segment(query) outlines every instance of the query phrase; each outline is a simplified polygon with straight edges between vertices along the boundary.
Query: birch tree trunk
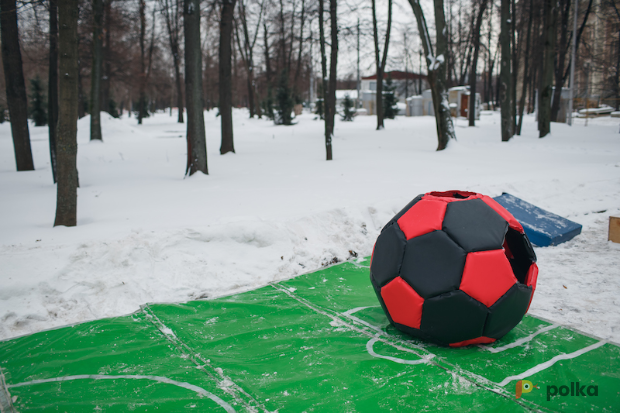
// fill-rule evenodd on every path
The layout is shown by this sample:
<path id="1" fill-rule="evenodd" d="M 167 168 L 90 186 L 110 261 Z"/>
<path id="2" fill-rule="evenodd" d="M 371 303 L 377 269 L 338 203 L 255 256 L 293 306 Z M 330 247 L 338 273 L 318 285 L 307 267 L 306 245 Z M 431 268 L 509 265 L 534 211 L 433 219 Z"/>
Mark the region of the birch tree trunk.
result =
<path id="1" fill-rule="evenodd" d="M 185 59 L 185 85 L 187 112 L 187 126 L 188 160 L 186 170 L 186 175 L 192 175 L 198 171 L 208 174 L 205 128 L 202 97 L 202 54 L 200 35 L 200 0 L 184 0 L 184 11 Z"/>
<path id="2" fill-rule="evenodd" d="M 10 119 L 17 171 L 25 171 L 34 170 L 34 166 L 29 135 L 27 98 L 19 39 L 16 4 L 16 0 L 0 0 L 0 32 L 7 101 Z"/>
<path id="3" fill-rule="evenodd" d="M 450 139 L 456 139 L 453 124 L 451 117 L 447 90 L 445 85 L 446 79 L 446 66 L 447 42 L 445 29 L 446 27 L 445 23 L 444 4 L 443 0 L 434 0 L 434 8 L 436 27 L 436 49 L 434 53 L 427 25 L 419 0 L 409 0 L 416 18 L 417 24 L 425 54 L 428 71 L 428 79 L 431 89 L 435 114 L 438 142 L 437 151 L 442 150 L 446 148 Z"/>
<path id="4" fill-rule="evenodd" d="M 78 0 L 58 0 L 59 46 L 59 71 L 64 75 L 59 77 L 59 106 L 57 156 L 57 202 L 54 226 L 75 226 L 77 219 L 77 192 L 78 178 L 76 165 L 77 151 L 78 79 L 78 34 L 77 30 L 78 22 Z"/>

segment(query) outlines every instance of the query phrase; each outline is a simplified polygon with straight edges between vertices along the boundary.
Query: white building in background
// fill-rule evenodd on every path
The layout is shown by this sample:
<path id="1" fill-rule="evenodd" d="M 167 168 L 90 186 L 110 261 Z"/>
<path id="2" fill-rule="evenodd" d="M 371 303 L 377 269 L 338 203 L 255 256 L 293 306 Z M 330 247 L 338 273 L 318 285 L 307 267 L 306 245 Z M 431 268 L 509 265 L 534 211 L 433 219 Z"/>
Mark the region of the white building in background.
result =
<path id="1" fill-rule="evenodd" d="M 423 91 L 421 96 L 412 96 L 406 100 L 407 103 L 406 116 L 435 116 L 431 90 L 428 89 Z M 448 95 L 451 112 L 452 117 L 467 117 L 470 94 L 468 86 L 459 86 L 448 89 Z M 476 93 L 476 119 L 480 119 L 481 101 L 480 93 Z"/>
<path id="2" fill-rule="evenodd" d="M 395 94 L 398 100 L 403 105 L 400 105 L 399 115 L 406 115 L 407 110 L 405 109 L 406 99 L 411 96 L 420 94 L 421 91 L 428 88 L 429 86 L 426 76 L 409 72 L 395 71 L 391 71 L 384 74 L 384 81 L 390 76 L 396 88 Z M 376 115 L 376 102 L 377 74 L 366 77 L 362 77 L 361 82 L 361 98 L 362 108 L 364 108 L 367 115 Z"/>

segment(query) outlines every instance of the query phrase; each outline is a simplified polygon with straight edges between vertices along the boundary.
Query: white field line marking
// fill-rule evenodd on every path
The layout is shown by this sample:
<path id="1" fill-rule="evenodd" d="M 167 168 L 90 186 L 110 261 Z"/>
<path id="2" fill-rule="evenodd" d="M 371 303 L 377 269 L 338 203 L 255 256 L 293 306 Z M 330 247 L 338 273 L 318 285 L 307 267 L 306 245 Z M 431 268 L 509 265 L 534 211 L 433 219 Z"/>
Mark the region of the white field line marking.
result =
<path id="1" fill-rule="evenodd" d="M 596 343 L 589 346 L 576 351 L 572 353 L 558 355 L 547 361 L 537 365 L 518 375 L 507 377 L 497 385 L 503 387 L 509 383 L 514 380 L 520 380 L 531 376 L 537 373 L 550 367 L 560 360 L 566 360 L 575 358 L 588 352 L 595 349 L 600 347 L 608 343 L 605 341 L 600 341 Z"/>
<path id="2" fill-rule="evenodd" d="M 361 307 L 357 307 L 346 311 L 342 313 L 343 315 L 348 316 L 354 313 L 362 310 L 367 308 L 371 308 L 380 307 L 378 306 L 365 306 Z"/>
<path id="3" fill-rule="evenodd" d="M 378 307 L 380 306 L 367 306 L 365 307 L 360 307 L 354 308 L 345 312 L 341 313 L 344 316 L 359 323 L 371 328 L 381 334 L 385 333 L 384 332 L 381 326 L 377 326 L 367 322 L 359 318 L 352 315 L 354 313 L 361 310 L 368 308 Z M 386 326 L 390 324 L 388 322 L 388 324 Z"/>
<path id="4" fill-rule="evenodd" d="M 430 359 L 434 357 L 432 354 L 417 360 L 407 360 L 399 358 L 388 356 L 380 355 L 375 352 L 373 348 L 374 344 L 379 340 L 379 335 L 376 336 L 367 342 L 366 347 L 369 354 L 374 357 L 389 360 L 401 364 L 407 364 L 412 365 L 419 364 L 428 363 Z M 412 352 L 412 351 L 402 347 L 398 346 L 393 346 L 401 351 Z"/>
<path id="5" fill-rule="evenodd" d="M 142 307 L 142 310 L 156 327 L 164 336 L 169 341 L 188 357 L 190 361 L 196 365 L 198 369 L 202 371 L 212 379 L 218 382 L 218 386 L 225 392 L 231 395 L 239 403 L 245 405 L 249 411 L 254 411 L 254 408 L 246 401 L 241 398 L 238 393 L 242 393 L 245 396 L 252 402 L 256 403 L 260 407 L 266 412 L 269 412 L 264 405 L 258 401 L 230 378 L 223 373 L 223 370 L 214 369 L 220 379 L 219 381 L 215 374 L 206 370 L 205 366 L 213 367 L 208 359 L 207 360 L 177 337 L 176 334 L 161 321 L 148 305 Z M 196 359 L 200 360 L 203 364 L 196 361 Z"/>
<path id="6" fill-rule="evenodd" d="M 293 299 L 297 301 L 316 312 L 332 319 L 336 323 L 347 327 L 352 330 L 364 335 L 372 339 L 374 338 L 399 350 L 411 353 L 416 355 L 428 362 L 428 355 L 435 357 L 429 351 L 427 355 L 421 355 L 418 351 L 399 346 L 380 336 L 384 336 L 388 337 L 386 333 L 379 330 L 377 335 L 356 326 L 354 324 L 348 323 L 335 315 L 331 314 L 328 312 L 318 308 L 306 300 L 295 295 L 287 289 L 277 284 L 269 284 L 274 288 L 288 295 Z M 369 326 L 375 330 L 378 328 L 371 325 Z M 362 324 L 367 325 L 367 323 L 362 322 Z"/>
<path id="7" fill-rule="evenodd" d="M 411 346 L 427 354 L 421 355 L 416 351 L 399 346 L 388 340 L 380 337 L 376 340 L 391 346 L 417 355 L 422 359 L 449 373 L 458 375 L 474 385 L 497 394 L 508 399 L 513 400 L 514 394 L 508 392 L 483 376 L 463 369 L 454 365 L 443 358 L 439 358 L 451 368 L 444 366 L 438 362 L 431 360 L 435 355 L 427 350 L 415 344 L 387 334 L 387 333 L 381 330 L 377 332 L 381 336 L 387 337 L 391 340 L 400 342 L 404 345 Z M 316 307 L 307 300 L 299 297 L 277 283 L 270 284 L 273 288 L 286 294 L 290 297 L 314 311 L 327 317 L 338 323 L 347 327 L 354 331 L 372 338 L 376 338 L 371 333 L 350 323 L 346 323 L 340 318 Z M 526 406 L 523 402 L 517 401 L 518 404 Z M 378 327 L 370 326 L 376 331 Z M 349 318 L 357 318 L 349 315 Z M 358 311 L 363 308 L 359 307 Z"/>
<path id="8" fill-rule="evenodd" d="M 536 336 L 540 334 L 559 327 L 560 326 L 556 324 L 544 327 L 533 333 L 528 336 L 521 338 L 512 343 L 508 344 L 504 346 L 494 348 L 489 346 L 481 345 L 477 346 L 492 353 L 498 353 L 521 345 L 532 340 Z"/>
<path id="9" fill-rule="evenodd" d="M 15 413 L 11 400 L 10 394 L 6 385 L 4 374 L 2 373 L 2 369 L 0 369 L 0 412 L 5 413 Z"/>
<path id="10" fill-rule="evenodd" d="M 212 400 L 225 409 L 229 413 L 235 413 L 235 410 L 227 403 L 224 400 L 200 387 L 185 382 L 181 382 L 160 376 L 142 375 L 77 375 L 61 377 L 57 377 L 48 379 L 40 379 L 9 385 L 6 387 L 12 388 L 52 382 L 60 382 L 84 379 L 99 380 L 106 379 L 110 380 L 123 379 L 129 379 L 140 380 L 144 379 L 177 386 L 193 391 L 202 396 L 205 396 Z"/>

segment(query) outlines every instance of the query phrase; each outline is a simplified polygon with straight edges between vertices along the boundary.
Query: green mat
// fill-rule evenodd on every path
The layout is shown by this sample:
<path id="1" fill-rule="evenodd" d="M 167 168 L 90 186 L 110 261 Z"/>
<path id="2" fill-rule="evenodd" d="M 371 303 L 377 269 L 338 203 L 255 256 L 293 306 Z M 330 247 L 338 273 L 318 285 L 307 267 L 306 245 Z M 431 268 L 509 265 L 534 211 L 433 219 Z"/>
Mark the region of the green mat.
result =
<path id="1" fill-rule="evenodd" d="M 76 412 L 219 412 L 383 412 L 466 411 L 481 412 L 545 411 L 604 412 L 620 411 L 620 347 L 528 315 L 512 332 L 492 345 L 461 348 L 444 348 L 409 338 L 389 326 L 370 285 L 367 260 L 358 264 L 349 262 L 241 294 L 212 300 L 173 304 L 151 304 L 132 315 L 84 323 L 0 342 L 0 404 L 2 412 L 49 411 Z M 518 380 L 529 380 L 536 387 L 516 398 L 515 390 Z"/>

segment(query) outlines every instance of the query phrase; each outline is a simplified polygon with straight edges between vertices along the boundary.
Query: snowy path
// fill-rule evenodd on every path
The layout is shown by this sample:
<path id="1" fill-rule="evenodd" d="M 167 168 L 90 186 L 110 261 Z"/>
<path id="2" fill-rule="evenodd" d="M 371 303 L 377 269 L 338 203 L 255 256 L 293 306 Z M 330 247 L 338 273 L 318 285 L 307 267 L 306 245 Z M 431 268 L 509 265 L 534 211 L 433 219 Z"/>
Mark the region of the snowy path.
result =
<path id="1" fill-rule="evenodd" d="M 295 127 L 276 127 L 264 120 L 248 120 L 244 111 L 235 111 L 235 154 L 219 155 L 219 118 L 206 112 L 209 175 L 183 179 L 185 157 L 184 126 L 174 123 L 174 118 L 160 113 L 139 126 L 134 119 L 103 119 L 104 143 L 88 143 L 88 117 L 80 120 L 78 164 L 81 185 L 78 201 L 78 228 L 52 228 L 55 204 L 55 187 L 51 182 L 46 128 L 30 128 L 37 171 L 15 173 L 9 123 L 0 126 L 0 339 L 71 323 L 132 312 L 147 302 L 171 302 L 226 295 L 313 270 L 336 259 L 348 259 L 351 251 L 368 256 L 381 226 L 415 195 L 432 190 L 466 189 L 498 196 L 503 190 L 584 225 L 583 235 L 561 246 L 537 249 L 541 274 L 531 313 L 620 343 L 620 245 L 606 242 L 608 215 L 620 214 L 620 137 L 617 119 L 590 119 L 588 128 L 578 119 L 574 127 L 552 124 L 553 136 L 538 140 L 533 117 L 526 120 L 524 136 L 500 143 L 498 114 L 484 116 L 477 128 L 467 128 L 465 119 L 456 121 L 458 142 L 442 153 L 437 153 L 433 118 L 400 118 L 387 122 L 385 131 L 374 131 L 375 117 L 358 118 L 352 123 L 337 122 L 333 162 L 325 162 L 321 123 L 304 114 Z"/>

